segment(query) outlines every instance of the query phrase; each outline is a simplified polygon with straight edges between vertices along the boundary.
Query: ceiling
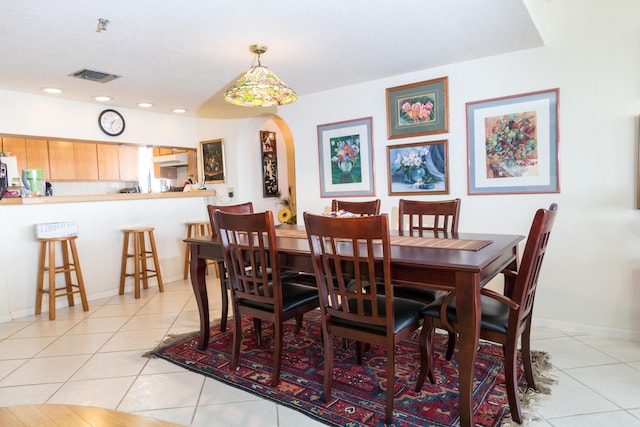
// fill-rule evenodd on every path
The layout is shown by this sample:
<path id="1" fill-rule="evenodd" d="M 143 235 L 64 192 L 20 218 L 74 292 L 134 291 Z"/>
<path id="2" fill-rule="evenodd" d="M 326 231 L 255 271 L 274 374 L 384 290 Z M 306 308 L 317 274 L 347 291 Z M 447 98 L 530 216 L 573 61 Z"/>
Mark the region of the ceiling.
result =
<path id="1" fill-rule="evenodd" d="M 61 95 L 46 95 L 93 103 L 93 96 L 105 94 L 114 98 L 105 105 L 124 108 L 137 108 L 140 101 L 154 104 L 148 111 L 171 114 L 173 108 L 186 108 L 188 115 L 202 117 L 241 117 L 265 112 L 261 107 L 238 107 L 223 102 L 223 91 L 248 70 L 254 60 L 248 46 L 258 42 L 269 47 L 260 62 L 276 73 L 301 96 L 340 87 L 483 57 L 541 46 L 543 42 L 522 0 L 406 0 L 399 2 L 376 0 L 270 0 L 223 1 L 219 0 L 190 0 L 181 2 L 173 0 L 2 0 L 0 6 L 0 89 L 39 94 L 45 86 L 63 89 Z M 110 82 L 102 83 L 68 77 L 82 68 L 122 76 Z M 97 32 L 98 19 L 110 20 L 106 31 Z"/>

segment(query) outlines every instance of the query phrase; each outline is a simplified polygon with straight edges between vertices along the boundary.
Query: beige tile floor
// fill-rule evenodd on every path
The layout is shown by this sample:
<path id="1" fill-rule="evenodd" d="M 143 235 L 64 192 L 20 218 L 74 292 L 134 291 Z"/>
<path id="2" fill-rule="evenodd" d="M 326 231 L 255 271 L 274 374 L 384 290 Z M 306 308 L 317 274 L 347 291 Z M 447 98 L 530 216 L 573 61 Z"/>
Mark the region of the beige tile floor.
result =
<path id="1" fill-rule="evenodd" d="M 138 301 L 128 294 L 90 302 L 90 311 L 85 313 L 80 307 L 59 308 L 56 321 L 49 321 L 47 315 L 25 317 L 0 324 L 0 406 L 44 403 L 88 405 L 139 414 L 193 427 L 270 427 L 319 426 L 323 425 L 291 410 L 188 371 L 162 360 L 142 358 L 141 354 L 154 347 L 169 334 L 184 333 L 198 328 L 198 314 L 189 281 L 180 280 L 165 285 L 165 293 L 159 293 L 155 287 L 144 291 Z M 583 427 L 608 425 L 640 426 L 640 343 L 535 327 L 533 348 L 550 352 L 553 367 L 552 376 L 557 379 L 550 396 L 543 396 L 530 412 L 533 419 L 526 421 L 529 426 Z M 219 317 L 219 288 L 215 277 L 209 276 L 213 320 Z"/>

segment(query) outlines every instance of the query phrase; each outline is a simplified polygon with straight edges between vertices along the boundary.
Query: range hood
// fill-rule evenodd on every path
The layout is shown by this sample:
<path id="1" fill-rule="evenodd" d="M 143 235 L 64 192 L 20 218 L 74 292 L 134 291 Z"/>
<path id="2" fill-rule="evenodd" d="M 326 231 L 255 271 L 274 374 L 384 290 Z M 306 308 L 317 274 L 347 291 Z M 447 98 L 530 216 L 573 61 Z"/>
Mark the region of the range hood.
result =
<path id="1" fill-rule="evenodd" d="M 188 165 L 188 153 L 178 153 L 176 154 L 164 155 L 152 157 L 152 162 L 162 167 L 169 167 L 184 166 Z"/>

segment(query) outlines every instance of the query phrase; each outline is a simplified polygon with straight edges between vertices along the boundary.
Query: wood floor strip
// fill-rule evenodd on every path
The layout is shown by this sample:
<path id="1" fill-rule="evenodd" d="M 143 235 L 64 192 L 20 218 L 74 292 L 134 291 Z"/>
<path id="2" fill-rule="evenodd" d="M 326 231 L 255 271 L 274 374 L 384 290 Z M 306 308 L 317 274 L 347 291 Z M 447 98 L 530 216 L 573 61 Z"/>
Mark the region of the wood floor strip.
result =
<path id="1" fill-rule="evenodd" d="M 0 407 L 0 426 L 5 427 L 185 427 L 180 425 L 164 421 L 107 409 L 73 405 L 53 405 L 40 404 L 36 405 L 21 405 L 5 407 Z"/>

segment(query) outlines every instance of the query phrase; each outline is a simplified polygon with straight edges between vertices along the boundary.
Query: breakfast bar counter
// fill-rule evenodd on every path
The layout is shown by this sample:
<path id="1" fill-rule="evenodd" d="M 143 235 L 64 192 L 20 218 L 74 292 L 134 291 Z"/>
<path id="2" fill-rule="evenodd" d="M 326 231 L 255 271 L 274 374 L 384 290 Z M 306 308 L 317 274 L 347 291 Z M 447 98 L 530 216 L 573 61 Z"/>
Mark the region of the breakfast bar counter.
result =
<path id="1" fill-rule="evenodd" d="M 32 205 L 62 203 L 96 202 L 103 201 L 130 201 L 135 200 L 158 199 L 190 198 L 197 197 L 211 197 L 216 196 L 216 190 L 196 190 L 198 191 L 178 192 L 162 192 L 140 193 L 121 193 L 99 194 L 73 195 L 47 196 L 16 198 L 4 198 L 0 200 L 0 205 Z"/>
<path id="2" fill-rule="evenodd" d="M 0 322 L 34 314 L 37 287 L 39 243 L 35 231 L 36 224 L 64 222 L 76 224 L 78 232 L 77 245 L 84 282 L 91 313 L 93 300 L 118 295 L 124 239 L 123 228 L 153 227 L 158 256 L 163 279 L 168 282 L 184 278 L 186 222 L 194 221 L 208 221 L 207 205 L 216 203 L 215 190 L 199 190 L 185 192 L 122 193 L 83 195 L 63 195 L 17 198 L 5 198 L 0 201 L 0 233 L 2 244 L 0 250 Z M 128 279 L 123 300 L 133 299 L 133 283 Z M 60 298 L 58 302 L 60 312 L 71 311 Z M 156 282 L 152 279 L 150 286 L 156 286 Z"/>

